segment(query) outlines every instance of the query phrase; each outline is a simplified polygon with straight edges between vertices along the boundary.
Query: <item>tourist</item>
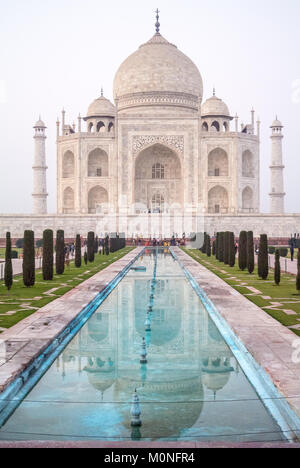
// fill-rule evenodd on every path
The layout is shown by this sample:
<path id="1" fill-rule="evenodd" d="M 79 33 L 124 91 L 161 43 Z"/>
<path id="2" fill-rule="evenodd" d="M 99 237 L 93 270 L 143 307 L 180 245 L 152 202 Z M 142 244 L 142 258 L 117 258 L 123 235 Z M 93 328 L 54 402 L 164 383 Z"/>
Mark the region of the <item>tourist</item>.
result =
<path id="1" fill-rule="evenodd" d="M 292 263 L 294 260 L 294 244 L 292 241 L 290 249 L 291 259 Z"/>

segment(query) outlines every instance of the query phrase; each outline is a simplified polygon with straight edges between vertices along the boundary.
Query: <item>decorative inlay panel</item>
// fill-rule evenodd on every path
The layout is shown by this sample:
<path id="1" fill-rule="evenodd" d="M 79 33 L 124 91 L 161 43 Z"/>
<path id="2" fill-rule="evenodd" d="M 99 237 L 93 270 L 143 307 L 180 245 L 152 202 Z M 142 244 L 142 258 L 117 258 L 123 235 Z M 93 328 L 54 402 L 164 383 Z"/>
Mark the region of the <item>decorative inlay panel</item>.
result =
<path id="1" fill-rule="evenodd" d="M 184 136 L 165 136 L 161 135 L 157 136 L 150 135 L 152 136 L 137 136 L 133 137 L 133 154 L 135 155 L 139 153 L 144 149 L 152 145 L 159 143 L 167 146 L 175 150 L 183 155 L 184 153 Z"/>

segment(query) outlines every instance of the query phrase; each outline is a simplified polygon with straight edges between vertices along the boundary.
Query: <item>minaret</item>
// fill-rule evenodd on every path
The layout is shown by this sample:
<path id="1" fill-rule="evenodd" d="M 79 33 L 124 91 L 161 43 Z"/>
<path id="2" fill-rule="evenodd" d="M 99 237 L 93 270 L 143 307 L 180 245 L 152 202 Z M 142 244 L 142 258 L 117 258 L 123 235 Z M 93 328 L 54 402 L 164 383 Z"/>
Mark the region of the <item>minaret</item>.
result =
<path id="1" fill-rule="evenodd" d="M 283 127 L 282 123 L 276 118 L 271 127 L 272 131 L 271 139 L 272 143 L 272 150 L 270 170 L 271 174 L 271 182 L 270 205 L 270 214 L 284 214 L 284 200 L 285 196 L 284 189 L 284 183 L 283 172 L 285 167 L 283 164 L 282 143 L 283 137 L 282 131 Z"/>
<path id="2" fill-rule="evenodd" d="M 48 194 L 47 194 L 46 171 L 47 171 L 45 145 L 46 135 L 45 133 L 46 127 L 44 123 L 40 118 L 38 122 L 34 125 L 35 133 L 34 137 L 35 143 L 35 151 L 33 171 L 34 180 L 33 203 L 33 212 L 40 215 L 47 214 L 47 200 Z"/>

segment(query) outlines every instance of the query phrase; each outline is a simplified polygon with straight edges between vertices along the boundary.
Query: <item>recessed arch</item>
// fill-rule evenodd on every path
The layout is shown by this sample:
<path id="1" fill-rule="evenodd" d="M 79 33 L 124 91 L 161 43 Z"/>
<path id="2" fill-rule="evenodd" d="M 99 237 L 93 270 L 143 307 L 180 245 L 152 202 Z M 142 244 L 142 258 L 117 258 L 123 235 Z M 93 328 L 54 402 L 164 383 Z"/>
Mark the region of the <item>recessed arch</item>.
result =
<path id="1" fill-rule="evenodd" d="M 73 178 L 75 174 L 75 161 L 74 154 L 72 151 L 68 150 L 64 155 L 63 157 L 62 168 L 62 177 L 65 178 Z"/>
<path id="2" fill-rule="evenodd" d="M 107 153 L 103 150 L 99 148 L 95 149 L 89 153 L 88 158 L 88 177 L 108 177 L 108 157 Z"/>
<path id="3" fill-rule="evenodd" d="M 209 128 L 207 122 L 204 122 L 202 125 L 202 131 L 204 132 L 208 132 Z"/>
<path id="4" fill-rule="evenodd" d="M 135 162 L 134 203 L 141 203 L 147 206 L 148 211 L 152 211 L 152 198 L 158 190 L 164 198 L 164 207 L 176 204 L 183 205 L 183 186 L 181 161 L 179 155 L 169 147 L 159 143 L 153 145 L 142 150 L 137 157 Z"/>
<path id="5" fill-rule="evenodd" d="M 209 213 L 213 213 L 217 214 L 222 213 L 227 213 L 228 211 L 229 205 L 228 200 L 229 200 L 227 191 L 224 187 L 220 186 L 215 186 L 209 191 L 208 196 L 208 207 Z"/>
<path id="6" fill-rule="evenodd" d="M 100 121 L 97 124 L 97 133 L 104 133 L 106 130 L 104 122 Z"/>
<path id="7" fill-rule="evenodd" d="M 113 131 L 114 129 L 114 123 L 112 122 L 110 122 L 108 126 L 108 131 L 109 133 Z"/>
<path id="8" fill-rule="evenodd" d="M 88 193 L 88 210 L 89 214 L 103 213 L 108 203 L 108 193 L 106 189 L 100 186 L 94 186 Z"/>
<path id="9" fill-rule="evenodd" d="M 254 206 L 254 201 L 253 190 L 248 186 L 243 190 L 242 195 L 242 206 L 243 210 L 252 211 Z"/>
<path id="10" fill-rule="evenodd" d="M 249 150 L 247 150 L 243 152 L 242 157 L 242 173 L 243 177 L 250 178 L 254 178 L 254 158 L 253 153 Z"/>
<path id="11" fill-rule="evenodd" d="M 228 155 L 226 151 L 224 149 L 220 148 L 216 148 L 210 152 L 208 156 L 208 176 L 211 177 L 228 177 L 229 173 L 229 168 Z"/>
<path id="12" fill-rule="evenodd" d="M 68 187 L 64 190 L 63 195 L 63 210 L 64 214 L 70 214 L 74 212 L 75 207 L 75 203 L 74 190 L 70 187 Z"/>
<path id="13" fill-rule="evenodd" d="M 220 125 L 218 121 L 213 121 L 211 125 L 211 130 L 216 132 L 220 132 Z"/>
<path id="14" fill-rule="evenodd" d="M 88 126 L 88 132 L 91 133 L 94 131 L 94 126 L 93 122 L 90 122 Z"/>

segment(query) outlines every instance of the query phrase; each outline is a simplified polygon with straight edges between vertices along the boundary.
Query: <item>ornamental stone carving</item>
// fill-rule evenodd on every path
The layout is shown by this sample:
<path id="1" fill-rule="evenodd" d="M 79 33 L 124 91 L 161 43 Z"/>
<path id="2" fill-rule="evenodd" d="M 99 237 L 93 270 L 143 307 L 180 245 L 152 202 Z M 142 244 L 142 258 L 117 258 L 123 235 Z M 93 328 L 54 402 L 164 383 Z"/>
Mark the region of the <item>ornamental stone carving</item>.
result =
<path id="1" fill-rule="evenodd" d="M 155 144 L 159 143 L 167 146 L 174 150 L 183 155 L 184 153 L 184 136 L 166 136 L 160 135 L 162 136 L 135 136 L 133 139 L 133 154 L 135 155 L 139 153 L 144 149 Z"/>

